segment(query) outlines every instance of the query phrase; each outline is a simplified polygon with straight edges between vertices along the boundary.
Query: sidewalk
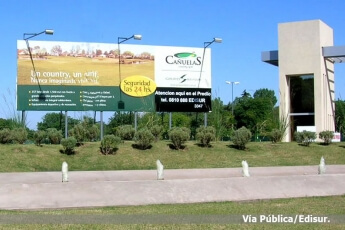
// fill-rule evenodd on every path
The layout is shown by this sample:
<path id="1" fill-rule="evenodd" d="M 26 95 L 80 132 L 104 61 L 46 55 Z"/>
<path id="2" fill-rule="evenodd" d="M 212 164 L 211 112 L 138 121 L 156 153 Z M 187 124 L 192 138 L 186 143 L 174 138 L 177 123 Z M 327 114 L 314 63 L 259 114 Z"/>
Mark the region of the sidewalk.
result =
<path id="1" fill-rule="evenodd" d="M 236 201 L 316 196 L 329 196 L 345 194 L 345 165 L 326 165 L 326 174 L 318 175 L 318 166 L 268 167 L 249 167 L 251 177 L 242 177 L 241 168 L 164 170 L 164 180 L 157 180 L 157 170 L 106 171 L 69 171 L 69 182 L 61 182 L 62 176 L 61 172 L 13 173 L 0 173 L 0 209 L 47 209 L 89 207 L 139 205 L 226 201 Z"/>

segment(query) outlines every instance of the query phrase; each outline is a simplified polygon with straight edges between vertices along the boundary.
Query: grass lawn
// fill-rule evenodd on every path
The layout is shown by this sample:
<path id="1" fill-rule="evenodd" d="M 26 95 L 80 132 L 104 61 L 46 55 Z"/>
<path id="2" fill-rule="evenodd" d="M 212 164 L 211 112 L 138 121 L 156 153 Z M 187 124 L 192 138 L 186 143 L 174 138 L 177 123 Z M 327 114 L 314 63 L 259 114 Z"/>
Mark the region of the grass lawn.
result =
<path id="1" fill-rule="evenodd" d="M 74 223 L 67 224 L 36 224 L 0 224 L 0 229 L 108 229 L 344 229 L 345 219 L 345 196 L 301 198 L 289 199 L 266 200 L 246 202 L 227 202 L 211 203 L 189 204 L 157 205 L 118 207 L 92 208 L 82 209 L 72 209 L 41 211 L 0 211 L 0 218 L 20 216 L 27 216 L 40 218 L 51 219 L 54 217 L 66 217 Z M 272 214 L 287 216 L 303 215 L 324 216 L 331 218 L 336 216 L 342 218 L 341 224 L 337 223 L 317 224 L 299 224 L 267 223 L 247 224 L 240 222 L 243 221 L 242 215 L 249 215 L 256 216 L 263 215 L 267 216 Z M 86 216 L 88 222 L 101 217 L 99 216 L 105 216 L 120 219 L 120 223 L 112 224 L 106 221 L 95 224 L 84 224 Z M 170 222 L 156 223 L 161 219 L 167 220 L 169 218 L 176 218 L 193 217 L 192 223 Z M 212 220 L 212 218 L 221 217 L 224 222 L 217 223 L 216 221 L 209 223 L 202 223 L 203 219 L 207 218 Z M 138 223 L 132 224 L 139 220 L 145 220 Z M 84 222 L 80 223 L 81 219 L 84 216 Z M 149 223 L 142 223 L 147 219 Z M 227 221 L 226 217 L 232 220 Z M 155 223 L 150 223 L 150 220 Z"/>
<path id="2" fill-rule="evenodd" d="M 318 165 L 322 156 L 324 156 L 326 164 L 345 164 L 345 143 L 336 143 L 326 146 L 317 143 L 313 143 L 308 147 L 301 146 L 294 142 L 273 144 L 270 142 L 252 142 L 248 144 L 246 150 L 238 150 L 232 147 L 230 142 L 214 142 L 211 148 L 202 148 L 198 146 L 196 142 L 192 141 L 187 142 L 184 150 L 173 150 L 169 147 L 170 141 L 161 141 L 154 143 L 150 149 L 146 150 L 139 150 L 132 147 L 135 142 L 127 141 L 119 146 L 118 151 L 113 155 L 102 155 L 99 150 L 100 144 L 99 142 L 86 143 L 76 149 L 75 155 L 66 155 L 61 153 L 62 145 L 45 145 L 39 147 L 32 144 L 28 145 L 1 145 L 0 152 L 0 172 L 24 172 L 47 171 L 60 171 L 62 162 L 65 161 L 69 163 L 69 170 L 73 171 L 106 170 L 124 170 L 155 169 L 157 158 L 161 161 L 166 169 L 209 168 L 241 167 L 241 161 L 246 159 L 250 167 L 269 166 L 288 166 L 311 165 Z"/>
<path id="3" fill-rule="evenodd" d="M 40 147 L 33 145 L 0 145 L 0 172 L 60 171 L 62 162 L 67 160 L 70 171 L 91 170 L 115 170 L 156 169 L 155 163 L 157 159 L 161 160 L 166 169 L 191 168 L 208 168 L 241 167 L 241 160 L 247 160 L 250 167 L 269 166 L 318 165 L 323 155 L 327 164 L 345 164 L 345 143 L 336 143 L 326 146 L 316 143 L 312 143 L 309 148 L 301 146 L 294 142 L 274 144 L 267 142 L 250 142 L 244 151 L 233 148 L 230 142 L 214 142 L 211 148 L 200 148 L 195 141 L 189 141 L 183 150 L 178 151 L 170 149 L 168 141 L 161 141 L 153 144 L 150 149 L 142 151 L 131 147 L 135 142 L 127 141 L 120 145 L 116 154 L 106 156 L 99 153 L 99 142 L 85 144 L 77 148 L 75 155 L 66 155 L 61 153 L 62 145 L 44 145 Z M 92 215 L 113 215 L 116 219 L 119 215 L 135 219 L 139 215 L 149 218 L 156 218 L 160 215 L 166 215 L 171 217 L 194 215 L 201 218 L 209 216 L 226 215 L 240 217 L 244 215 L 301 215 L 327 216 L 340 215 L 345 218 L 345 195 L 341 196 L 267 200 L 244 202 L 230 202 L 189 204 L 157 205 L 77 209 L 34 211 L 0 211 L 0 229 L 345 229 L 345 221 L 341 224 L 266 224 L 220 223 L 197 223 L 188 224 L 178 223 L 167 223 L 153 224 L 137 223 L 109 224 L 105 223 L 85 224 L 1 224 L 1 218 L 17 215 L 44 215 L 53 216 L 58 215 L 75 216 L 77 221 L 78 216 Z"/>

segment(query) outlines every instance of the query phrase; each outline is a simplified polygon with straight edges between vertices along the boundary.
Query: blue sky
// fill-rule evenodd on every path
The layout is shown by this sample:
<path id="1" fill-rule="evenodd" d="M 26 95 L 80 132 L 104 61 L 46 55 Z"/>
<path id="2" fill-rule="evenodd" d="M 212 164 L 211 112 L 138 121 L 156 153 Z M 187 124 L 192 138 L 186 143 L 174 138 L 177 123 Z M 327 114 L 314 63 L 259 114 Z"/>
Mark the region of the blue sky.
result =
<path id="1" fill-rule="evenodd" d="M 167 46 L 203 47 L 204 42 L 212 41 L 215 36 L 224 39 L 221 44 L 213 43 L 210 47 L 212 51 L 212 89 L 213 97 L 219 97 L 226 105 L 231 99 L 231 86 L 224 81 L 240 81 L 239 85 L 234 86 L 234 98 L 238 96 L 245 90 L 252 94 L 258 89 L 267 88 L 275 91 L 278 98 L 278 68 L 274 66 L 261 62 L 261 51 L 278 50 L 278 23 L 320 19 L 334 29 L 334 46 L 345 45 L 345 29 L 344 25 L 345 17 L 345 0 L 249 0 L 245 1 L 225 0 L 200 1 L 192 0 L 109 0 L 67 1 L 57 0 L 53 1 L 41 0 L 0 1 L 1 32 L 0 43 L 2 53 L 0 57 L 2 77 L 0 88 L 0 118 L 8 118 L 13 116 L 11 104 L 15 104 L 15 96 L 17 67 L 16 50 L 17 40 L 23 39 L 23 33 L 33 33 L 40 32 L 46 29 L 54 29 L 54 36 L 41 35 L 34 40 L 106 43 L 117 43 L 117 37 L 128 37 L 134 34 L 142 34 L 142 41 L 131 40 L 125 43 L 132 44 Z M 335 72 L 336 98 L 345 99 L 345 64 L 336 64 Z M 34 129 L 45 113 L 29 111 L 28 116 L 29 127 Z M 79 118 L 84 114 L 72 111 L 69 115 Z M 110 112 L 105 114 L 105 122 L 111 114 Z"/>

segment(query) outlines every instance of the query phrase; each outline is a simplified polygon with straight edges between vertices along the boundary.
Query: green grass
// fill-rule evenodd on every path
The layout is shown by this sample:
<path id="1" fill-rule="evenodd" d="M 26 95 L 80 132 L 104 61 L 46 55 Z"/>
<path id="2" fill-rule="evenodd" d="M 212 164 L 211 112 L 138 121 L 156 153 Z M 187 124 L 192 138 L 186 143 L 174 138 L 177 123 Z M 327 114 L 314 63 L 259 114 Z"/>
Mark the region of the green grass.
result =
<path id="1" fill-rule="evenodd" d="M 157 221 L 161 216 L 166 217 L 175 217 L 191 216 L 198 220 L 202 218 L 222 216 L 233 218 L 233 217 L 242 218 L 242 215 L 252 215 L 254 216 L 263 215 L 267 216 L 271 214 L 288 216 L 301 215 L 326 216 L 331 217 L 335 215 L 342 215 L 345 219 L 345 211 L 344 206 L 345 200 L 345 196 L 335 196 L 333 197 L 320 197 L 287 199 L 267 200 L 244 202 L 227 202 L 211 203 L 189 204 L 157 205 L 118 207 L 75 209 L 52 210 L 36 211 L 0 211 L 0 217 L 7 215 L 36 215 L 40 217 L 45 214 L 47 219 L 52 216 L 69 216 L 77 222 L 79 216 L 87 216 L 90 220 L 101 215 L 113 215 L 113 218 L 122 218 L 129 217 L 133 223 L 137 218 L 142 217 Z M 95 229 L 344 229 L 344 225 L 336 224 L 250 224 L 239 223 L 239 221 L 226 221 L 226 223 L 207 223 L 201 224 L 197 221 L 191 224 L 183 224 L 176 222 L 177 223 L 146 224 L 142 223 L 132 224 L 106 224 L 109 222 L 94 224 L 41 224 L 20 224 L 0 225 L 1 229 Z"/>
<path id="2" fill-rule="evenodd" d="M 47 171 L 60 171 L 62 162 L 67 160 L 70 171 L 107 170 L 126 170 L 155 169 L 157 158 L 163 163 L 166 169 L 209 168 L 218 168 L 241 167 L 241 161 L 246 159 L 250 167 L 273 166 L 288 166 L 311 165 L 318 165 L 320 161 L 321 156 L 324 156 L 326 164 L 345 164 L 345 143 L 336 143 L 326 146 L 317 143 L 313 143 L 308 147 L 301 146 L 294 142 L 286 143 L 273 144 L 269 142 L 252 142 L 248 144 L 246 150 L 239 150 L 232 147 L 230 142 L 214 142 L 211 148 L 203 148 L 198 146 L 196 142 L 190 141 L 186 143 L 186 147 L 182 150 L 173 150 L 169 147 L 170 141 L 160 141 L 153 144 L 151 149 L 145 150 L 139 150 L 132 147 L 135 142 L 127 141 L 119 146 L 118 151 L 113 155 L 102 155 L 99 150 L 100 144 L 99 142 L 88 143 L 76 148 L 76 155 L 66 155 L 61 153 L 62 145 L 45 145 L 39 147 L 32 144 L 28 145 L 1 145 L 0 152 L 0 172 L 24 172 Z"/>
<path id="3" fill-rule="evenodd" d="M 233 148 L 230 142 L 214 142 L 211 148 L 200 148 L 195 141 L 188 141 L 183 151 L 172 150 L 169 146 L 170 141 L 160 141 L 153 144 L 151 149 L 142 151 L 132 147 L 133 142 L 127 141 L 120 145 L 116 154 L 106 156 L 99 153 L 100 142 L 88 143 L 76 148 L 76 155 L 66 155 L 61 153 L 62 145 L 44 145 L 40 147 L 33 145 L 0 145 L 0 172 L 60 171 L 62 162 L 67 160 L 70 170 L 121 170 L 144 169 L 156 169 L 155 163 L 157 159 L 161 160 L 166 169 L 191 168 L 208 168 L 241 167 L 241 160 L 247 160 L 251 167 L 268 166 L 317 165 L 320 161 L 321 156 L 325 156 L 326 164 L 345 164 L 345 143 L 334 143 L 328 146 L 312 143 L 309 148 L 301 146 L 294 142 L 274 144 L 267 142 L 252 142 L 247 145 L 247 149 L 243 151 Z M 318 215 L 322 216 L 341 215 L 345 218 L 345 195 L 341 196 L 267 200 L 243 202 L 230 202 L 187 204 L 159 205 L 73 209 L 33 211 L 0 211 L 0 219 L 8 215 L 57 215 L 87 215 L 113 215 L 115 219 L 122 215 L 135 219 L 137 215 L 147 215 L 147 218 L 155 218 L 160 215 L 182 216 L 189 215 L 203 216 L 232 215 L 238 216 L 245 215 L 267 215 L 272 214 L 279 215 Z M 198 223 L 186 224 L 177 223 L 147 224 L 142 223 L 132 224 L 108 224 L 104 223 L 90 224 L 13 224 L 3 225 L 0 220 L 0 229 L 148 229 L 344 229 L 344 225 L 334 224 L 268 224 L 208 223 L 202 224 Z"/>

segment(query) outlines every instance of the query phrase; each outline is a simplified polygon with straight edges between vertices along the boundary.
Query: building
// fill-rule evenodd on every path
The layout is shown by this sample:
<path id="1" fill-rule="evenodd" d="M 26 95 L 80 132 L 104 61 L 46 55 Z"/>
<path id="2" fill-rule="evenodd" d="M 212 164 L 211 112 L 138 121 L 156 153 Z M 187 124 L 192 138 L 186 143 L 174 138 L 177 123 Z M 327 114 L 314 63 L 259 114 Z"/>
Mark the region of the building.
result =
<path id="1" fill-rule="evenodd" d="M 326 130 L 335 131 L 335 106 L 334 102 L 335 98 L 334 64 L 345 61 L 345 46 L 337 47 L 333 45 L 333 29 L 320 20 L 312 20 L 308 21 L 285 23 L 278 24 L 278 50 L 262 52 L 262 61 L 279 67 L 279 93 L 280 101 L 279 105 L 280 117 L 288 122 L 288 128 L 283 141 L 288 142 L 293 140 L 293 135 L 295 131 L 306 130 L 318 133 Z"/>

